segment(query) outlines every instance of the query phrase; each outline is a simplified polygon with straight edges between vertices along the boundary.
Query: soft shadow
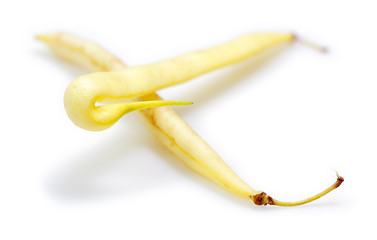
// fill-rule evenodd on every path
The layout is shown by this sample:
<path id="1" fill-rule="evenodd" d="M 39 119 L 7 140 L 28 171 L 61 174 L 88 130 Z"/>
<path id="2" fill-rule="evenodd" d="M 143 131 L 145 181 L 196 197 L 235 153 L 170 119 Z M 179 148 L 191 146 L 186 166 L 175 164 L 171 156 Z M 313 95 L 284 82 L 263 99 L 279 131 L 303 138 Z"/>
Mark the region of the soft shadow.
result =
<path id="1" fill-rule="evenodd" d="M 303 211 L 301 210 L 310 211 L 312 210 L 317 211 L 320 209 L 326 211 L 335 211 L 341 209 L 343 209 L 345 205 L 348 205 L 346 203 L 338 201 L 332 200 L 334 199 L 329 199 L 331 197 L 329 195 L 327 200 L 326 198 L 327 196 L 325 196 L 322 198 L 306 204 L 292 207 L 272 206 L 258 207 L 256 208 L 257 210 L 262 209 L 261 211 L 266 211 L 264 210 L 268 209 L 268 211 L 290 211 L 288 212 L 297 211 Z"/>
<path id="2" fill-rule="evenodd" d="M 58 168 L 48 180 L 48 188 L 51 193 L 60 198 L 65 199 L 81 199 L 96 198 L 125 192 L 130 193 L 148 187 L 152 187 L 166 181 L 166 175 L 162 174 L 161 178 L 155 176 L 153 183 L 143 176 L 149 171 L 145 169 L 146 162 L 154 160 L 147 159 L 140 161 L 133 161 L 137 152 L 146 148 L 145 141 L 147 134 L 142 128 L 141 123 L 135 122 L 132 129 L 128 128 L 109 135 L 104 141 L 91 148 L 72 154 L 73 156 L 66 160 L 67 164 Z"/>
<path id="3" fill-rule="evenodd" d="M 307 204 L 302 205 L 296 207 L 305 208 L 311 208 L 315 209 L 317 208 L 326 209 L 324 208 L 335 209 L 344 208 L 347 204 L 346 202 L 340 201 L 338 200 L 340 199 L 335 200 L 331 199 L 331 196 L 323 196 L 322 199 L 319 199 Z"/>

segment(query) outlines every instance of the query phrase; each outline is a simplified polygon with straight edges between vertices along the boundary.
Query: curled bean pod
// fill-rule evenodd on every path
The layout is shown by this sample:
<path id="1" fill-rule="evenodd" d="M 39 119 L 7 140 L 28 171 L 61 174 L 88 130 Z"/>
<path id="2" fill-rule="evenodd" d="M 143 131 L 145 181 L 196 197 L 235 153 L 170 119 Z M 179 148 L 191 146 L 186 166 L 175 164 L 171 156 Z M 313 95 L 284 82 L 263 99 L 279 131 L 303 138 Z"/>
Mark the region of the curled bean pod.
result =
<path id="1" fill-rule="evenodd" d="M 113 125 L 121 117 L 128 112 L 148 107 L 153 107 L 165 105 L 172 105 L 191 104 L 186 102 L 172 101 L 167 102 L 163 101 L 158 101 L 138 103 L 135 102 L 131 103 L 111 104 L 99 107 L 94 106 L 97 103 L 111 103 L 123 101 L 148 94 L 160 89 L 181 83 L 213 70 L 241 61 L 278 44 L 292 41 L 294 37 L 292 34 L 253 34 L 240 37 L 227 43 L 211 48 L 194 52 L 167 60 L 147 65 L 125 68 L 117 71 L 107 72 L 98 72 L 82 76 L 76 79 L 67 87 L 64 98 L 65 109 L 68 115 L 73 122 L 80 127 L 89 130 L 103 130 Z"/>

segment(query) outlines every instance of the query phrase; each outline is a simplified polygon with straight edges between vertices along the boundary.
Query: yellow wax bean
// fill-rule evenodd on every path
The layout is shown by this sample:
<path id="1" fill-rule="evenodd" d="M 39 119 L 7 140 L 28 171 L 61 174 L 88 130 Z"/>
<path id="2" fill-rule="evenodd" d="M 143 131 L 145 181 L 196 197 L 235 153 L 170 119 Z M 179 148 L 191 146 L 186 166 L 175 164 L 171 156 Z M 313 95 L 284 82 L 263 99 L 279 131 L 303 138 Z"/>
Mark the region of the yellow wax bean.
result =
<path id="1" fill-rule="evenodd" d="M 124 99 L 132 98 L 133 103 L 142 104 L 157 102 L 163 100 L 154 91 L 161 88 L 182 82 L 209 71 L 247 58 L 278 44 L 292 41 L 295 37 L 291 34 L 258 34 L 245 36 L 223 45 L 213 48 L 196 52 L 165 61 L 140 67 L 128 68 L 117 58 L 102 48 L 95 44 L 68 34 L 50 34 L 38 36 L 38 39 L 48 44 L 57 55 L 69 61 L 99 71 L 118 71 L 109 73 L 97 73 L 79 78 L 70 85 L 68 93 L 73 90 L 75 97 L 68 95 L 69 104 L 77 102 L 79 106 L 83 100 L 87 105 L 72 111 L 83 110 L 92 119 L 88 122 L 78 119 L 79 125 L 83 123 L 82 127 L 94 130 L 99 130 L 109 126 L 101 122 L 109 122 L 113 124 L 121 115 L 125 114 L 123 103 L 94 107 L 95 102 L 116 102 Z M 335 189 L 343 182 L 343 178 L 339 176 L 334 184 L 320 193 L 302 201 L 294 202 L 283 202 L 275 200 L 263 192 L 254 190 L 235 174 L 214 150 L 181 118 L 169 107 L 159 107 L 142 109 L 138 111 L 144 123 L 160 142 L 191 168 L 231 192 L 243 198 L 250 199 L 257 205 L 265 205 L 294 206 L 304 204 L 317 199 Z M 82 96 L 71 86 L 76 86 L 81 91 L 87 93 Z M 306 44 L 319 50 L 324 49 L 305 41 Z M 90 111 L 96 108 L 96 111 Z"/>

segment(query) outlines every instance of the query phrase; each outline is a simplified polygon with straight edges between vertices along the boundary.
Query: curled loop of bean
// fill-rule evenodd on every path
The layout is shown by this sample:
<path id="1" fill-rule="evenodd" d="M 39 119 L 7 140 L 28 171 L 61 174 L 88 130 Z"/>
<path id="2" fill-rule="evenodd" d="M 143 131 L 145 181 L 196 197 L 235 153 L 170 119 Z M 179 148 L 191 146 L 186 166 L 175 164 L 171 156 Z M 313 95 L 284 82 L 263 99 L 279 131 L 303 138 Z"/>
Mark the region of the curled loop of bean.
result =
<path id="1" fill-rule="evenodd" d="M 133 97 L 142 95 L 130 87 L 132 84 L 124 80 L 120 81 L 120 82 L 115 79 L 110 79 L 103 73 L 96 73 L 83 76 L 76 79 L 69 85 L 65 93 L 64 100 L 65 109 L 70 119 L 78 126 L 87 130 L 95 131 L 104 130 L 110 127 L 114 124 L 124 115 L 132 111 L 148 108 L 172 105 L 186 105 L 191 104 L 193 102 L 165 100 L 148 101 L 128 102 L 123 102 L 121 101 L 129 100 Z M 97 103 L 112 103 L 107 105 L 96 106 Z M 107 85 L 105 79 L 109 79 Z"/>

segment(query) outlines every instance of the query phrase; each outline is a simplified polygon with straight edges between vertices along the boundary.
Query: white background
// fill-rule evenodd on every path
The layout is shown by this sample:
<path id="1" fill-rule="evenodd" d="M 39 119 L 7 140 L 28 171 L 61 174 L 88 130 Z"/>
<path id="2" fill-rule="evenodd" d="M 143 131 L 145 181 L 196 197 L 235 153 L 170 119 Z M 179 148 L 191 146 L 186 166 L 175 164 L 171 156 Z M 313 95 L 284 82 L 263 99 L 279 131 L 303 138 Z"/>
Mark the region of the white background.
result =
<path id="1" fill-rule="evenodd" d="M 0 186 L 0 239 L 278 239 L 376 239 L 375 223 L 371 219 L 376 213 L 375 163 L 377 159 L 377 103 L 376 62 L 377 44 L 375 1 L 178 1 L 35 1 L 3 1 L 0 10 L 1 117 Z M 299 200 L 320 191 L 334 182 L 336 169 L 346 180 L 342 186 L 316 202 L 295 208 L 255 207 L 250 201 L 238 198 L 193 172 L 162 147 L 144 127 L 135 113 L 129 114 L 109 130 L 101 132 L 90 132 L 80 129 L 69 121 L 63 106 L 63 95 L 68 82 L 88 71 L 63 62 L 54 57 L 45 46 L 34 39 L 35 35 L 58 31 L 70 32 L 99 43 L 129 65 L 146 64 L 225 42 L 243 34 L 268 31 L 279 32 L 293 31 L 306 38 L 327 46 L 330 54 L 321 54 L 299 44 L 294 44 L 274 54 L 251 60 L 205 75 L 182 85 L 159 91 L 164 98 L 193 101 L 193 106 L 174 107 L 180 115 L 214 148 L 239 176 L 256 189 L 261 190 L 282 201 Z"/>

